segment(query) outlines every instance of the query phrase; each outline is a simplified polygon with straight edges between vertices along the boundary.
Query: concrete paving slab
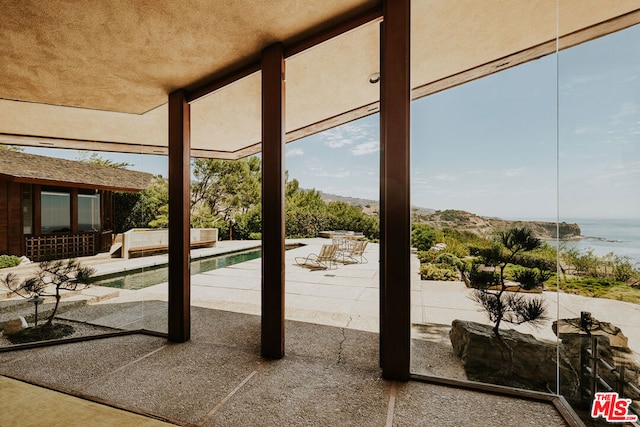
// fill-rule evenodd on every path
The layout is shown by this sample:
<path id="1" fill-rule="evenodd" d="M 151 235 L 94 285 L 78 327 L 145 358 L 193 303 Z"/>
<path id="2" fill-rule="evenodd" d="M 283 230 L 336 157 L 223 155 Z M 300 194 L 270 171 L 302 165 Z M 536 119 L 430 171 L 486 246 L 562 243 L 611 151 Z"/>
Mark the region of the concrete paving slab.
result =
<path id="1" fill-rule="evenodd" d="M 461 389 L 450 388 L 416 382 L 394 383 L 396 398 L 392 424 L 396 426 L 413 426 L 418 419 L 432 426 L 446 427 L 463 426 L 486 427 L 504 426 L 533 427 L 563 427 L 567 425 L 550 403 L 528 402 L 518 399 Z"/>
<path id="2" fill-rule="evenodd" d="M 105 397 L 117 404 L 130 406 L 162 416 L 179 419 L 191 423 L 195 423 L 208 413 L 215 405 L 223 399 L 254 370 L 260 365 L 260 355 L 220 345 L 212 346 L 195 340 L 179 345 L 169 345 L 158 352 L 147 357 L 142 364 L 131 365 L 114 372 L 99 383 L 95 383 L 83 390 L 87 394 L 98 397 Z"/>
<path id="3" fill-rule="evenodd" d="M 328 426 L 332 425 L 351 426 L 382 425 L 386 416 L 388 399 L 388 384 L 372 371 L 363 371 L 346 366 L 325 364 L 291 356 L 281 360 L 268 362 L 235 394 L 234 399 L 228 402 L 212 415 L 205 425 L 247 425 Z"/>
<path id="4" fill-rule="evenodd" d="M 79 391 L 95 381 L 103 379 L 112 372 L 128 364 L 138 361 L 143 357 L 168 345 L 165 339 L 138 335 L 89 341 L 70 345 L 61 345 L 41 349 L 21 351 L 16 353 L 0 353 L 0 357 L 18 357 L 0 364 L 0 374 L 8 374 L 25 378 L 38 383 Z"/>

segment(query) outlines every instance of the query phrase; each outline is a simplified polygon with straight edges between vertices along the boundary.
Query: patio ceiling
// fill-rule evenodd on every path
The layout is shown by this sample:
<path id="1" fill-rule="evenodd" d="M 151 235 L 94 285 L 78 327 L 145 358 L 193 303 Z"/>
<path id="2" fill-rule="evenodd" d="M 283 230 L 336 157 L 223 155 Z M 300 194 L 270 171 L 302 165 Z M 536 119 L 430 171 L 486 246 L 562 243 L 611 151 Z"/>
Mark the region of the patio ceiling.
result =
<path id="1" fill-rule="evenodd" d="M 101 2 L 90 0 L 61 1 L 2 1 L 0 61 L 0 143 L 142 153 L 167 154 L 167 96 L 174 90 L 185 87 L 192 95 L 192 155 L 205 157 L 238 158 L 260 151 L 261 77 L 257 67 L 262 48 L 281 40 L 287 54 L 287 140 L 293 140 L 378 111 L 379 85 L 369 83 L 369 75 L 379 70 L 379 0 L 333 0 L 223 1 L 173 0 Z M 414 0 L 412 8 L 412 86 L 415 99 L 556 51 L 556 1 L 546 0 L 516 2 L 504 0 Z M 560 48 L 566 47 L 640 23 L 639 1 L 559 0 Z M 308 49 L 305 42 L 351 21 L 362 25 Z M 199 87 L 237 73 L 240 78 L 199 99 Z"/>

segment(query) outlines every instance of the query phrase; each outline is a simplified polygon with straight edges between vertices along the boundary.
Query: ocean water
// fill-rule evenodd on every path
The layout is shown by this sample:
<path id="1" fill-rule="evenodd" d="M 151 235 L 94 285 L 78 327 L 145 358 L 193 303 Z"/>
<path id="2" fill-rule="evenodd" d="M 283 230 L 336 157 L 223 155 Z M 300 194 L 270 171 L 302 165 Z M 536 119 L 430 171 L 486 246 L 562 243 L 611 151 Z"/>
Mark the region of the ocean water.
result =
<path id="1" fill-rule="evenodd" d="M 640 219 L 594 219 L 564 218 L 560 220 L 570 223 L 577 223 L 580 227 L 583 238 L 578 240 L 564 242 L 565 246 L 577 248 L 582 251 L 592 249 L 596 255 L 601 256 L 612 252 L 616 255 L 629 257 L 632 263 L 637 263 L 635 267 L 640 268 Z"/>

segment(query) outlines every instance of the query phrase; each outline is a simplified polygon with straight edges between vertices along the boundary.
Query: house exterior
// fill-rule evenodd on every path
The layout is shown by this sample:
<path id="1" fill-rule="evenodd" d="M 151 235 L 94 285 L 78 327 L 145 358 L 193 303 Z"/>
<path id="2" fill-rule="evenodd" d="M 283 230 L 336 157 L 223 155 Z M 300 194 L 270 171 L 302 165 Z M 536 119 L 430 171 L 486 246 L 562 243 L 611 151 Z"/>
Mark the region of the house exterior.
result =
<path id="1" fill-rule="evenodd" d="M 147 187 L 152 178 L 151 174 L 89 163 L 42 156 L 7 150 L 3 150 L 0 155 L 0 254 L 23 256 L 35 261 L 48 257 L 62 258 L 94 255 L 109 250 L 112 242 L 114 223 L 113 193 L 117 191 L 126 192 L 137 192 Z"/>

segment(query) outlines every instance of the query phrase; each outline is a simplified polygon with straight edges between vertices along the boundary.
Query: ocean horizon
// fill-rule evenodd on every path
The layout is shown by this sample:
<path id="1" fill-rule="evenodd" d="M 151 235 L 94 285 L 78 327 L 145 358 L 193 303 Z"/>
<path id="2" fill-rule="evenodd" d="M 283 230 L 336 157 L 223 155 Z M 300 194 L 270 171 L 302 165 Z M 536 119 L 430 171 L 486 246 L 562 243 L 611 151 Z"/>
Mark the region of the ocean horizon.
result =
<path id="1" fill-rule="evenodd" d="M 571 248 L 576 248 L 582 251 L 593 250 L 594 254 L 602 256 L 612 253 L 618 256 L 625 256 L 629 258 L 630 262 L 640 269 L 640 219 L 636 218 L 627 219 L 611 218 L 582 218 L 569 217 L 560 218 L 559 222 L 574 223 L 580 227 L 582 239 L 562 240 L 561 243 Z M 555 218 L 532 218 L 521 221 L 535 221 L 556 222 Z"/>

